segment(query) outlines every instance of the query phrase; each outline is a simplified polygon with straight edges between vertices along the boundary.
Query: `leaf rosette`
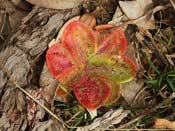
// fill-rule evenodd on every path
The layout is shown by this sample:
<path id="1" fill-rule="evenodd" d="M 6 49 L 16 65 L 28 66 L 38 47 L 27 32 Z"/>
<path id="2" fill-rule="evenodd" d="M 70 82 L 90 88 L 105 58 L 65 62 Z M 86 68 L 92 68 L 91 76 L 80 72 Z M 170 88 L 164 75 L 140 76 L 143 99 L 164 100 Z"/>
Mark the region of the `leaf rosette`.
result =
<path id="1" fill-rule="evenodd" d="M 105 33 L 95 31 L 89 26 L 82 22 L 78 21 L 73 21 L 66 26 L 64 30 L 62 35 L 61 42 L 53 45 L 48 50 L 46 54 L 46 61 L 48 68 L 50 72 L 66 89 L 70 93 L 72 90 L 77 99 L 86 109 L 91 110 L 97 109 L 102 106 L 107 104 L 111 104 L 117 101 L 120 93 L 121 84 L 127 82 L 131 80 L 135 77 L 136 73 L 137 67 L 135 63 L 132 59 L 125 55 L 127 46 L 127 40 L 124 33 L 121 29 L 114 29 Z M 59 89 L 57 94 L 64 97 L 68 94 L 61 89 Z"/>

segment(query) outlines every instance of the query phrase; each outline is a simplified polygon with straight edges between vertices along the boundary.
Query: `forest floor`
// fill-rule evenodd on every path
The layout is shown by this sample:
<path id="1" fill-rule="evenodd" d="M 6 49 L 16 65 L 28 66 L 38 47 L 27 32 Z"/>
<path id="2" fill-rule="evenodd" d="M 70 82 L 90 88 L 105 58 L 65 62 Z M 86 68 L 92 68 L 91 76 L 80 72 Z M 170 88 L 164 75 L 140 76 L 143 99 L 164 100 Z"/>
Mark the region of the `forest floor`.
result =
<path id="1" fill-rule="evenodd" d="M 111 106 L 105 106 L 98 109 L 96 118 L 92 120 L 88 112 L 79 105 L 76 100 L 66 103 L 55 101 L 52 104 L 52 110 L 55 114 L 59 114 L 62 119 L 69 130 L 76 130 L 77 127 L 83 127 L 78 129 L 83 131 L 88 130 L 118 130 L 122 129 L 135 130 L 152 129 L 163 130 L 167 129 L 171 130 L 175 129 L 175 2 L 172 0 L 136 0 L 135 3 L 127 3 L 127 0 L 123 3 L 116 0 L 91 0 L 87 1 L 85 0 L 80 7 L 81 9 L 80 14 L 92 13 L 96 16 L 97 25 L 104 24 L 111 24 L 115 25 L 115 28 L 120 28 L 124 29 L 128 42 L 128 50 L 127 54 L 134 58 L 137 64 L 138 68 L 137 74 L 135 79 L 128 83 L 124 84 L 121 91 L 121 95 L 119 100 Z M 28 15 L 33 7 L 29 4 L 22 8 L 17 6 L 11 5 L 7 2 L 0 2 L 0 24 L 0 45 L 12 34 L 11 30 L 14 30 L 23 18 Z M 148 6 L 149 8 L 145 10 L 139 7 L 138 1 L 143 2 L 145 7 Z M 103 123 L 102 125 L 98 123 Z"/>

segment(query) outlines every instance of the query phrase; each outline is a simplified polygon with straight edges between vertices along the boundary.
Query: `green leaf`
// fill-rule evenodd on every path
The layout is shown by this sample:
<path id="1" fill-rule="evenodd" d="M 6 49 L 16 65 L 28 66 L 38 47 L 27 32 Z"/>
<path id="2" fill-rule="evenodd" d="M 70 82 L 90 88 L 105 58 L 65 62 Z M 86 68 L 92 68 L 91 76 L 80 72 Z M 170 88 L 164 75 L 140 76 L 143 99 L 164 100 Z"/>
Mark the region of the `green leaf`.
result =
<path id="1" fill-rule="evenodd" d="M 175 89 L 175 85 L 174 81 L 168 79 L 166 80 L 169 86 L 172 90 L 174 93 Z"/>
<path id="2" fill-rule="evenodd" d="M 89 60 L 90 65 L 95 67 L 96 70 L 94 72 L 104 75 L 113 80 L 117 83 L 119 84 L 121 83 L 125 83 L 131 80 L 135 77 L 136 67 L 136 65 L 129 57 L 125 56 L 118 57 L 113 55 L 96 55 L 92 57 Z"/>

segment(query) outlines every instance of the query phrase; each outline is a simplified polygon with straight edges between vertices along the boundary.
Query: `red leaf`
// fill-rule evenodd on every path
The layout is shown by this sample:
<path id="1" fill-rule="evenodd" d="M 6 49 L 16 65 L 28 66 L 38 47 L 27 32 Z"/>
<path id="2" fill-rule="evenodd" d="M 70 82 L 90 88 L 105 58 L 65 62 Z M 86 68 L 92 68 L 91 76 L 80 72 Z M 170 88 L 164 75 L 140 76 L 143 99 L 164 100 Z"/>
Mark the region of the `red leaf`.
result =
<path id="1" fill-rule="evenodd" d="M 96 109 L 103 105 L 106 101 L 108 98 L 110 94 L 110 90 L 111 90 L 108 84 L 107 85 L 107 80 L 103 77 L 99 76 L 97 77 L 91 76 L 81 79 L 74 87 L 74 93 L 78 101 L 86 108 L 90 110 Z"/>
<path id="2" fill-rule="evenodd" d="M 87 62 L 86 61 L 88 56 L 94 54 L 95 51 L 96 39 L 98 35 L 98 33 L 94 32 L 89 26 L 81 22 L 75 21 L 67 25 L 67 26 L 64 31 L 63 34 L 62 38 L 62 42 L 67 50 L 68 50 L 72 57 L 73 58 L 77 61 Z"/>
<path id="3" fill-rule="evenodd" d="M 66 56 L 65 49 L 61 46 L 63 45 L 57 44 L 54 45 L 50 48 L 49 49 L 47 52 L 46 57 L 46 62 L 49 70 L 52 74 L 55 78 L 56 77 L 60 74 L 62 73 L 67 69 L 71 67 L 72 67 L 73 64 L 72 63 L 68 57 Z"/>
<path id="4" fill-rule="evenodd" d="M 59 81 L 60 82 L 64 85 L 66 86 L 73 87 L 70 85 L 74 85 L 72 84 L 78 81 L 72 80 L 76 78 L 74 77 L 78 77 L 81 72 L 82 74 L 83 68 L 84 70 L 84 65 L 80 63 L 75 65 L 74 65 L 71 67 L 62 72 L 61 74 L 57 75 L 57 77 L 56 77 Z"/>
<path id="5" fill-rule="evenodd" d="M 116 29 L 112 31 L 104 34 L 102 37 L 102 39 L 100 43 L 99 44 L 98 54 L 99 53 L 111 54 L 118 55 L 122 55 L 126 52 L 127 44 L 127 40 L 124 33 L 121 29 Z"/>

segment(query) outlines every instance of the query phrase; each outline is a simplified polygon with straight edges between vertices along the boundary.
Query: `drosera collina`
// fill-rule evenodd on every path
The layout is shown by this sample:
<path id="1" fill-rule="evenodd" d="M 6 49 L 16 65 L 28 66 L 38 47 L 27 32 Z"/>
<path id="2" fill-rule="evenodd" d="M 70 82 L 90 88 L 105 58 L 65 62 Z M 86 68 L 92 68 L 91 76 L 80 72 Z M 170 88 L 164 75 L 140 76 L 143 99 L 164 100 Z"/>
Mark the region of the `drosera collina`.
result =
<path id="1" fill-rule="evenodd" d="M 130 57 L 125 55 L 127 47 L 127 40 L 124 33 L 121 29 L 113 29 L 109 32 L 103 33 L 94 30 L 86 24 L 82 22 L 77 20 L 68 23 L 64 29 L 61 38 L 61 42 L 55 44 L 49 48 L 46 54 L 46 61 L 48 68 L 49 72 L 56 78 L 65 89 L 69 92 L 73 91 L 74 94 L 79 103 L 83 105 L 87 110 L 95 110 L 99 108 L 104 105 L 112 104 L 118 100 L 120 92 L 121 84 L 127 82 L 131 80 L 136 76 L 136 72 L 137 68 L 136 64 Z M 67 96 L 63 92 L 60 88 L 56 94 L 64 94 L 63 97 Z"/>

